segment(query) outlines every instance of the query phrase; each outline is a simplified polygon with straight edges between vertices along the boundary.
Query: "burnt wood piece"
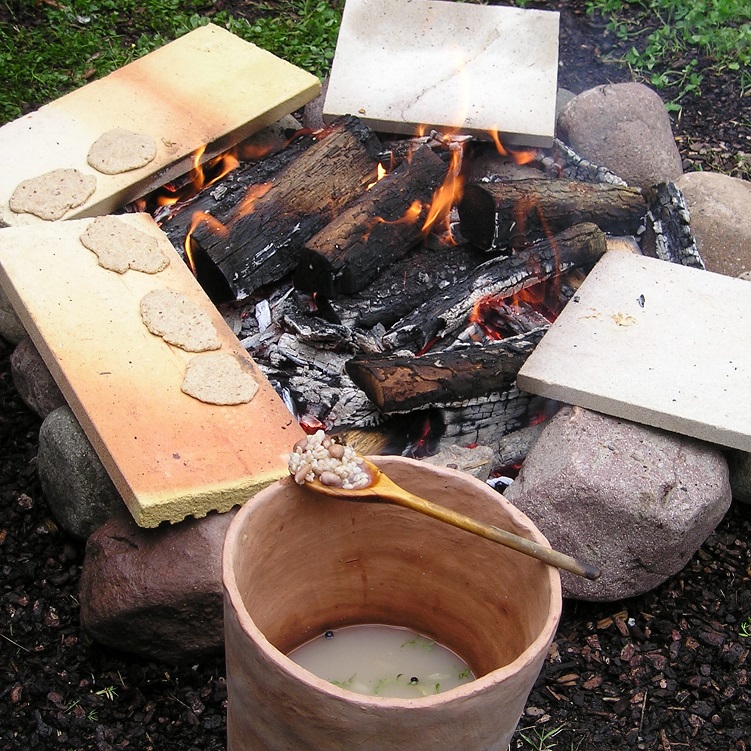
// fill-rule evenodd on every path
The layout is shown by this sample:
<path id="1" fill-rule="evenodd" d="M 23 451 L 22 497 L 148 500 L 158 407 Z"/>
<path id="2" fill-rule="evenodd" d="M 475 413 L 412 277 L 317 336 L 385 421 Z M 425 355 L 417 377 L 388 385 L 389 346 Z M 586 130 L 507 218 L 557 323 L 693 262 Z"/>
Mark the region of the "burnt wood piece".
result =
<path id="1" fill-rule="evenodd" d="M 414 351 L 422 350 L 435 339 L 457 333 L 469 324 L 470 316 L 478 302 L 487 297 L 506 298 L 521 290 L 574 268 L 590 268 L 605 252 L 607 247 L 604 233 L 593 223 L 581 223 L 509 257 L 497 257 L 485 262 L 465 278 L 429 299 L 413 312 L 396 323 L 384 337 L 384 345 L 391 351 L 402 348 Z"/>
<path id="2" fill-rule="evenodd" d="M 346 371 L 355 384 L 359 386 L 373 403 L 384 413 L 402 412 L 426 406 L 455 402 L 483 395 L 493 391 L 505 391 L 514 383 L 519 370 L 545 333 L 545 328 L 530 333 L 485 345 L 472 344 L 418 356 L 358 356 L 346 362 Z"/>
<path id="3" fill-rule="evenodd" d="M 482 248 L 501 251 L 510 248 L 522 248 L 539 239 L 547 237 L 577 223 L 588 222 L 596 224 L 604 232 L 616 235 L 636 235 L 643 223 L 647 208 L 645 200 L 638 188 L 624 186 L 531 178 L 517 181 L 469 184 L 466 188 L 458 208 L 461 234 L 464 238 Z"/>
<path id="4" fill-rule="evenodd" d="M 687 205 L 679 188 L 673 182 L 664 182 L 654 186 L 646 193 L 649 205 L 647 228 L 643 242 L 645 254 L 670 262 L 696 268 L 704 269 L 705 265 L 696 245 L 690 226 L 690 217 Z"/>
<path id="5" fill-rule="evenodd" d="M 250 187 L 268 182 L 279 172 L 294 161 L 316 141 L 311 135 L 301 135 L 279 152 L 270 154 L 257 161 L 243 163 L 215 183 L 203 189 L 193 198 L 174 208 L 168 217 L 161 222 L 161 227 L 174 246 L 182 253 L 184 248 L 184 240 L 190 229 L 194 214 L 198 211 L 213 216 L 223 225 L 229 224 L 237 205 L 242 202 Z"/>
<path id="6" fill-rule="evenodd" d="M 200 223 L 192 235 L 193 241 L 208 254 L 224 274 L 236 295 L 241 297 L 285 276 L 296 267 L 303 245 L 349 203 L 361 194 L 375 178 L 380 143 L 374 133 L 355 117 L 341 117 L 321 134 L 320 140 L 305 151 L 264 185 L 256 187 L 236 209 L 223 232 L 212 231 L 209 222 Z"/>
<path id="7" fill-rule="evenodd" d="M 388 267 L 366 288 L 352 295 L 331 300 L 330 305 L 340 320 L 347 321 L 349 325 L 369 329 L 380 323 L 387 328 L 408 314 L 437 292 L 454 284 L 487 259 L 484 253 L 468 245 L 432 248 L 422 244 L 414 248 L 407 256 Z"/>
<path id="8" fill-rule="evenodd" d="M 424 238 L 423 228 L 433 194 L 445 178 L 449 167 L 428 146 L 421 146 L 409 160 L 403 163 L 376 183 L 342 212 L 320 232 L 307 242 L 302 252 L 295 276 L 295 285 L 302 290 L 321 293 L 330 297 L 357 292 L 369 284 L 383 269 L 404 256 Z"/>

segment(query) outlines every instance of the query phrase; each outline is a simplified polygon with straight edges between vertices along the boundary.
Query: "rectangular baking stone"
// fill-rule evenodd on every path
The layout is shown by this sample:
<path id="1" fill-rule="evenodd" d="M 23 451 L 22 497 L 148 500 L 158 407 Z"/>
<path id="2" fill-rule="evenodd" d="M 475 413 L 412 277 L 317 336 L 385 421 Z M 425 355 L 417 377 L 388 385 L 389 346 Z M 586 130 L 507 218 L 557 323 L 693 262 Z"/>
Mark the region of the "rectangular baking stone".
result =
<path id="1" fill-rule="evenodd" d="M 358 116 L 376 130 L 406 134 L 425 132 L 433 128 L 443 132 L 462 132 L 488 139 L 490 131 L 499 131 L 505 143 L 549 148 L 554 134 L 558 63 L 559 14 L 555 12 L 433 0 L 346 0 L 324 106 L 324 118 L 330 120 L 347 113 Z"/>
<path id="2" fill-rule="evenodd" d="M 202 148 L 201 162 L 222 152 L 308 102 L 320 92 L 320 82 L 314 76 L 211 23 L 193 31 L 155 51 L 0 128 L 0 227 L 40 223 L 45 221 L 27 213 L 17 214 L 9 209 L 9 199 L 20 182 L 59 168 L 74 168 L 97 178 L 96 192 L 81 206 L 68 211 L 63 220 L 107 214 L 190 170 Z M 99 136 L 115 127 L 152 136 L 158 149 L 154 161 L 141 168 L 115 175 L 104 175 L 88 165 L 86 156 L 92 144 Z"/>
<path id="3" fill-rule="evenodd" d="M 163 521 L 176 522 L 189 515 L 201 517 L 211 510 L 225 511 L 288 473 L 286 456 L 303 432 L 159 228 L 147 214 L 127 214 L 120 219 L 159 238 L 170 259 L 169 267 L 155 275 L 129 270 L 122 275 L 99 266 L 96 255 L 81 244 L 79 239 L 90 219 L 0 230 L 0 283 L 137 523 L 150 528 Z M 196 355 L 172 346 L 147 330 L 140 317 L 140 300 L 149 290 L 166 287 L 183 293 L 209 314 L 222 342 L 222 349 L 246 361 L 260 387 L 252 402 L 234 406 L 213 406 L 185 394 L 180 389 L 187 360 Z"/>
<path id="4" fill-rule="evenodd" d="M 610 251 L 603 256 L 522 368 L 517 381 L 520 388 L 531 393 L 734 448 L 751 451 L 751 351 L 751 286 L 750 282 L 632 254 Z"/>

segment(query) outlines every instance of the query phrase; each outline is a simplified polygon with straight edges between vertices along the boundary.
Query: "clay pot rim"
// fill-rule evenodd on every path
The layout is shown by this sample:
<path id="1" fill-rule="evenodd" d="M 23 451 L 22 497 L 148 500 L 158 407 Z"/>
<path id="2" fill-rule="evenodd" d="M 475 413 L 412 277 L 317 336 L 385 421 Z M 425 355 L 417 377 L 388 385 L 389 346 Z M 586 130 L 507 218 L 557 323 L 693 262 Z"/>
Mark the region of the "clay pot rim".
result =
<path id="1" fill-rule="evenodd" d="M 352 701 L 354 696 L 359 704 L 381 707 L 406 708 L 432 707 L 456 701 L 465 701 L 467 697 L 487 690 L 490 686 L 504 681 L 535 660 L 541 648 L 555 637 L 562 607 L 562 594 L 558 568 L 547 566 L 550 590 L 550 605 L 547 619 L 539 634 L 515 660 L 470 682 L 440 693 L 414 699 L 406 699 L 365 695 L 339 687 L 303 668 L 274 646 L 257 626 L 245 608 L 229 559 L 228 550 L 236 545 L 244 517 L 250 514 L 255 505 L 266 502 L 265 498 L 280 481 L 277 481 L 248 500 L 240 509 L 230 525 L 226 534 L 222 561 L 224 590 L 231 602 L 240 627 L 258 646 L 269 660 L 286 673 L 312 689 L 339 699 Z M 529 534 L 530 538 L 543 545 L 549 546 L 548 541 L 526 515 L 499 493 L 498 500 L 517 524 Z M 446 477 L 459 477 L 487 491 L 489 487 L 478 479 L 461 471 L 434 465 L 425 465 L 418 461 L 404 457 L 388 456 L 389 461 L 430 466 L 430 471 Z M 383 457 L 367 457 L 377 465 Z"/>

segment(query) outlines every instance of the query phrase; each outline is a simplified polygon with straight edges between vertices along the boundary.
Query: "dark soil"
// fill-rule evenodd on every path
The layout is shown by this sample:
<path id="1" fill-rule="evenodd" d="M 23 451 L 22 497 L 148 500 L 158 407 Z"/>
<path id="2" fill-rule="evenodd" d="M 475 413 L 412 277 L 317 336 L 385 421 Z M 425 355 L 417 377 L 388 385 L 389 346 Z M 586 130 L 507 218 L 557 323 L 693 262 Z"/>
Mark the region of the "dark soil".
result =
<path id="1" fill-rule="evenodd" d="M 190 666 L 163 665 L 122 654 L 90 642 L 78 621 L 77 585 L 85 546 L 65 535 L 52 519 L 34 469 L 40 420 L 21 403 L 12 384 L 8 361 L 12 347 L 0 340 L 0 576 L 0 749 L 157 749 L 161 751 L 225 748 L 226 689 L 222 656 Z M 604 751 L 631 747 L 653 751 L 747 751 L 751 746 L 750 638 L 743 635 L 751 625 L 751 512 L 735 503 L 726 517 L 681 573 L 647 595 L 621 602 L 602 604 L 566 602 L 554 648 L 532 693 L 520 726 L 530 743 L 518 736 L 514 748 Z M 674 125 L 687 169 L 704 168 L 733 173 L 738 151 L 751 152 L 748 106 L 731 76 L 707 79 L 700 98 L 686 101 Z M 629 71 L 601 61 L 603 54 L 618 52 L 602 21 L 585 14 L 583 0 L 567 3 L 538 3 L 535 7 L 562 8 L 560 84 L 576 92 L 597 84 L 631 80 Z M 240 15 L 258 11 L 255 3 L 225 1 L 224 6 Z M 34 4 L 24 4 L 29 22 L 34 22 Z"/>

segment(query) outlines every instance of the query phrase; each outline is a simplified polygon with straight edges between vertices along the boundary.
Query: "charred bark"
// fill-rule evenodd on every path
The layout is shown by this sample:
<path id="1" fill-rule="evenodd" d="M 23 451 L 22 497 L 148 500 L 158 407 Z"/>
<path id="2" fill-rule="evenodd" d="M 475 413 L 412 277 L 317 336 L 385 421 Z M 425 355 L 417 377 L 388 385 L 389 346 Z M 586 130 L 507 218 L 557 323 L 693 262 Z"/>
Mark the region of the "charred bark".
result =
<path id="1" fill-rule="evenodd" d="M 216 232 L 209 222 L 201 222 L 192 235 L 193 241 L 210 256 L 224 274 L 238 297 L 244 296 L 269 283 L 281 279 L 296 267 L 303 245 L 349 203 L 361 194 L 376 177 L 377 155 L 381 147 L 375 134 L 354 117 L 347 116 L 338 120 L 324 132 L 319 140 L 265 184 L 252 191 L 233 213 L 225 229 Z"/>
<path id="2" fill-rule="evenodd" d="M 705 268 L 690 227 L 690 217 L 687 205 L 679 188 L 672 181 L 655 185 L 648 192 L 649 207 L 647 229 L 643 242 L 646 254 L 666 261 L 701 269 Z"/>
<path id="3" fill-rule="evenodd" d="M 478 397 L 493 391 L 506 391 L 515 381 L 518 371 L 539 342 L 545 330 L 539 329 L 531 333 L 482 346 L 470 345 L 415 357 L 393 355 L 388 357 L 358 356 L 346 362 L 346 371 L 355 384 L 359 386 L 373 403 L 384 413 L 400 412 Z"/>
<path id="4" fill-rule="evenodd" d="M 461 234 L 464 238 L 480 247 L 495 250 L 524 247 L 535 241 L 559 232 L 575 224 L 589 222 L 596 224 L 604 232 L 617 235 L 635 235 L 642 225 L 646 211 L 646 202 L 638 188 L 601 183 L 597 184 L 532 178 L 519 181 L 471 184 L 466 187 L 458 208 Z"/>
<path id="5" fill-rule="evenodd" d="M 418 245 L 404 258 L 387 267 L 372 283 L 358 293 L 330 301 L 331 307 L 341 321 L 347 321 L 349 325 L 369 329 L 380 323 L 387 328 L 411 312 L 433 295 L 456 283 L 488 258 L 485 254 L 469 246 L 431 248 L 426 245 Z"/>
<path id="6" fill-rule="evenodd" d="M 433 193 L 444 180 L 448 166 L 426 146 L 416 151 L 409 162 L 404 162 L 374 185 L 364 194 L 351 204 L 320 232 L 306 243 L 295 276 L 295 284 L 299 289 L 331 296 L 354 293 L 364 288 L 386 267 L 403 257 L 424 238 L 423 228 Z"/>
<path id="7" fill-rule="evenodd" d="M 605 253 L 607 248 L 604 233 L 593 224 L 584 223 L 563 231 L 549 240 L 540 241 L 529 248 L 509 257 L 494 258 L 484 263 L 468 276 L 450 288 L 431 298 L 409 315 L 397 322 L 384 338 L 384 344 L 392 350 L 406 348 L 412 351 L 422 350 L 434 339 L 456 333 L 468 325 L 470 316 L 477 303 L 487 297 L 506 298 L 523 289 L 577 267 L 589 268 Z"/>
<path id="8" fill-rule="evenodd" d="M 294 161 L 316 141 L 311 135 L 302 135 L 279 152 L 273 153 L 255 162 L 245 162 L 212 185 L 204 189 L 193 198 L 176 208 L 161 224 L 163 231 L 178 250 L 183 250 L 185 237 L 190 231 L 193 216 L 197 213 L 209 214 L 224 226 L 229 224 L 238 204 L 242 202 L 251 187 L 266 183 L 274 179 L 275 175 Z"/>

